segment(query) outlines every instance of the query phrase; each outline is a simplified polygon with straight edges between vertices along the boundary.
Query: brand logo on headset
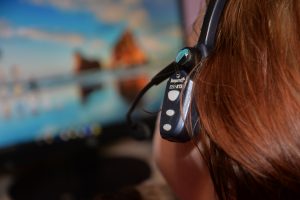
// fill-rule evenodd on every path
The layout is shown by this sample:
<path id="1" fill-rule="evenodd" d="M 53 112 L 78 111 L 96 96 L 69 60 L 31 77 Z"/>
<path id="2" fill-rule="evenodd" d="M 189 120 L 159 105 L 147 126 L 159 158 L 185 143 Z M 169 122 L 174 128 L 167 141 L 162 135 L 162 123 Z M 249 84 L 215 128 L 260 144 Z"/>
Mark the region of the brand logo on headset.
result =
<path id="1" fill-rule="evenodd" d="M 185 79 L 186 81 L 185 77 L 183 77 L 179 79 L 172 79 L 171 77 L 170 83 L 184 83 Z"/>

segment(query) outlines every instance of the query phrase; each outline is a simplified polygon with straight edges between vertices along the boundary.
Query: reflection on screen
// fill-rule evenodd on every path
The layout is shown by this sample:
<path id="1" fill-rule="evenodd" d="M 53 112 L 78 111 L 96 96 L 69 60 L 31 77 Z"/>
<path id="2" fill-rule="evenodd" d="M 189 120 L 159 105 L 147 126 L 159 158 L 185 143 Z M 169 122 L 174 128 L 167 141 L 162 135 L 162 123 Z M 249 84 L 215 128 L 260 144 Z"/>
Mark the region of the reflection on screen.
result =
<path id="1" fill-rule="evenodd" d="M 130 103 L 137 93 L 148 81 L 154 73 L 158 71 L 172 60 L 177 51 L 182 45 L 181 23 L 178 1 L 174 0 L 78 0 L 59 1 L 55 0 L 1 0 L 0 5 L 0 139 L 0 148 L 26 142 L 39 141 L 52 141 L 54 137 L 64 140 L 101 134 L 101 127 L 124 121 L 126 112 Z M 150 91 L 143 101 L 141 106 L 151 110 L 159 110 L 162 88 L 157 87 Z"/>

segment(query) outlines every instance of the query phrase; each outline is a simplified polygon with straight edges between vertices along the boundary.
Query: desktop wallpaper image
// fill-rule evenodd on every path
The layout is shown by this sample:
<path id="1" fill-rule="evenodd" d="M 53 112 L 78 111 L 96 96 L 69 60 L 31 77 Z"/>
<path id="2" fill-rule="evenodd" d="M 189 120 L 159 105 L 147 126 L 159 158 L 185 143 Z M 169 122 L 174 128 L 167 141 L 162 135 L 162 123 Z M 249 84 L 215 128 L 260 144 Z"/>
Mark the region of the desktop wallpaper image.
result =
<path id="1" fill-rule="evenodd" d="M 0 95 L 0 148 L 26 142 L 44 140 L 50 141 L 55 137 L 59 137 L 64 140 L 70 137 L 84 137 L 90 134 L 98 133 L 102 126 L 124 121 L 129 104 L 137 93 L 148 81 L 152 76 L 173 60 L 177 51 L 183 44 L 180 8 L 177 0 L 58 0 L 1 0 L 0 5 Z M 151 110 L 159 110 L 161 95 L 161 88 L 157 87 L 150 91 L 144 100 L 144 105 Z"/>

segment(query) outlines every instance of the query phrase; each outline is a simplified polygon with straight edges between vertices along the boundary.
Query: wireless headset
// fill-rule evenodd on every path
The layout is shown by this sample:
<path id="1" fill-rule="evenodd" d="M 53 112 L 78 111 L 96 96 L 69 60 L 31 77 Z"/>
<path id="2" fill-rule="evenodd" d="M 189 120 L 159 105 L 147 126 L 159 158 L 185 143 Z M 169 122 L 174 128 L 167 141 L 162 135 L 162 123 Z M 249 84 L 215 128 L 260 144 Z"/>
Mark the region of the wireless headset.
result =
<path id="1" fill-rule="evenodd" d="M 195 47 L 186 47 L 180 50 L 176 57 L 175 61 L 170 64 L 162 70 L 155 76 L 152 79 L 138 95 L 135 99 L 127 114 L 127 121 L 133 128 L 137 128 L 140 126 L 132 122 L 131 115 L 134 109 L 141 98 L 153 85 L 157 85 L 166 79 L 169 78 L 166 85 L 166 88 L 162 105 L 160 123 L 160 133 L 162 138 L 175 142 L 185 142 L 190 140 L 190 139 L 197 134 L 192 130 L 199 130 L 200 127 L 198 113 L 192 100 L 193 78 L 188 75 L 196 65 L 196 59 L 199 59 L 200 62 L 204 60 L 212 51 L 214 49 L 216 36 L 218 25 L 227 0 L 210 0 L 204 19 L 199 39 Z M 189 135 L 187 129 L 188 115 L 189 113 L 191 117 L 191 123 L 192 133 Z"/>

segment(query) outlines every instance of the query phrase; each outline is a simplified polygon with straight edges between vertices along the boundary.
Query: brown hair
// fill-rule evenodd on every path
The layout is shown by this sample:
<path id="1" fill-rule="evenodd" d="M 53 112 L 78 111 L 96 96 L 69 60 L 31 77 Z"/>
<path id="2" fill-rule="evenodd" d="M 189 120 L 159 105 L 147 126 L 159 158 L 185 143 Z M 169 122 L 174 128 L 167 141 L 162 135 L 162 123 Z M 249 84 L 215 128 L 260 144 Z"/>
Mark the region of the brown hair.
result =
<path id="1" fill-rule="evenodd" d="M 300 199 L 300 11 L 300 0 L 228 0 L 219 28 L 214 52 L 206 59 L 196 73 L 194 95 L 202 124 L 201 133 L 197 139 L 202 141 L 204 147 L 203 154 L 208 166 L 219 199 Z"/>

